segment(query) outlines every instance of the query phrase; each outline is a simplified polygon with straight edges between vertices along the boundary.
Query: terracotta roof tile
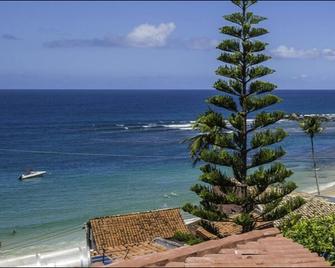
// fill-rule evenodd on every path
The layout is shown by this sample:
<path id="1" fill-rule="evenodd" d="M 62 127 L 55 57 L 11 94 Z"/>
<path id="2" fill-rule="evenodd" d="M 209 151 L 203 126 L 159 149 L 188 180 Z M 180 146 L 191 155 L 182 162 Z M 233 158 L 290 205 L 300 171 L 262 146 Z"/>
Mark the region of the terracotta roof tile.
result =
<path id="1" fill-rule="evenodd" d="M 120 215 L 92 219 L 88 222 L 91 226 L 96 248 L 98 251 L 103 249 L 120 246 L 130 245 L 143 242 L 151 242 L 155 237 L 170 238 L 178 231 L 183 232 L 189 232 L 184 222 L 178 209 L 163 209 L 165 210 L 160 210 Z"/>
<path id="2" fill-rule="evenodd" d="M 232 222 L 212 222 L 212 223 L 218 230 L 222 236 L 228 236 L 234 234 L 238 234 L 242 232 L 242 230 L 241 226 L 236 224 Z"/>
<path id="3" fill-rule="evenodd" d="M 279 234 L 279 230 L 274 228 L 263 230 L 258 230 L 242 234 L 229 236 L 229 237 L 217 240 L 213 240 L 189 247 L 184 247 L 168 251 L 158 254 L 153 254 L 127 261 L 114 264 L 115 267 L 145 267 L 150 266 L 181 267 L 330 267 L 330 264 L 316 254 L 311 252 L 300 245 L 286 238 Z"/>
<path id="4" fill-rule="evenodd" d="M 325 200 L 324 198 L 311 196 L 304 194 L 306 195 L 298 194 L 305 198 L 306 202 L 306 203 L 299 208 L 295 210 L 281 219 L 274 222 L 274 226 L 279 227 L 283 220 L 284 220 L 293 216 L 294 215 L 298 214 L 302 216 L 302 218 L 310 218 L 323 216 L 335 213 L 335 203 Z"/>
<path id="5" fill-rule="evenodd" d="M 112 247 L 105 249 L 105 255 L 106 255 L 113 259 L 129 259 L 135 256 L 140 256 L 153 253 L 162 252 L 166 250 L 166 248 L 156 243 L 152 242 L 143 242 L 141 243 L 124 246 L 114 247 L 115 248 Z"/>
<path id="6" fill-rule="evenodd" d="M 214 239 L 215 239 L 219 238 L 215 235 L 207 231 L 207 230 L 200 226 L 196 230 L 196 235 L 197 235 L 207 240 Z"/>

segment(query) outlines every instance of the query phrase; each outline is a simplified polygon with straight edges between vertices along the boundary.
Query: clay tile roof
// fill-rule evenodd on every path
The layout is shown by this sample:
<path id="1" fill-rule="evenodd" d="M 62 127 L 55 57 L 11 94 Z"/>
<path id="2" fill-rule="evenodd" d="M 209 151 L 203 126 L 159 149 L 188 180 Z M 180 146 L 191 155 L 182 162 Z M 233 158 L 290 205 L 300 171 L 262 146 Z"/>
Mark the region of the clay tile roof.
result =
<path id="1" fill-rule="evenodd" d="M 166 248 L 156 243 L 152 242 L 141 242 L 141 243 L 129 245 L 127 246 L 120 246 L 112 248 L 107 248 L 106 252 L 105 250 L 105 255 L 106 255 L 114 259 L 129 259 L 135 256 L 140 256 L 152 253 L 161 252 L 167 250 Z"/>
<path id="2" fill-rule="evenodd" d="M 222 239 L 208 241 L 192 246 L 179 248 L 135 258 L 131 260 L 115 263 L 110 266 L 115 267 L 260 267 L 330 267 L 330 264 L 321 257 L 289 239 L 283 237 L 277 228 L 268 228 L 270 229 L 257 230 L 247 233 L 237 235 L 233 235 Z"/>
<path id="3" fill-rule="evenodd" d="M 310 218 L 324 216 L 328 215 L 333 214 L 335 213 L 335 203 L 327 200 L 323 198 L 307 195 L 298 194 L 302 196 L 303 196 L 306 201 L 306 203 L 299 208 L 295 210 L 281 219 L 274 222 L 274 226 L 280 226 L 281 222 L 286 219 L 291 217 L 296 214 L 301 215 L 302 218 Z"/>
<path id="4" fill-rule="evenodd" d="M 168 209 L 151 211 L 104 217 L 92 219 L 88 223 L 91 227 L 96 249 L 98 251 L 103 249 L 112 248 L 146 242 L 151 242 L 155 237 L 170 238 L 178 231 L 183 232 L 189 232 L 182 218 L 178 208 Z"/>
<path id="5" fill-rule="evenodd" d="M 236 224 L 232 222 L 213 222 L 213 224 L 218 230 L 222 237 L 223 236 L 228 236 L 234 234 L 238 234 L 242 232 L 242 230 L 241 226 Z"/>
<path id="6" fill-rule="evenodd" d="M 196 230 L 196 234 L 201 237 L 207 240 L 215 239 L 219 238 L 217 236 L 207 231 L 207 230 L 200 226 Z"/>

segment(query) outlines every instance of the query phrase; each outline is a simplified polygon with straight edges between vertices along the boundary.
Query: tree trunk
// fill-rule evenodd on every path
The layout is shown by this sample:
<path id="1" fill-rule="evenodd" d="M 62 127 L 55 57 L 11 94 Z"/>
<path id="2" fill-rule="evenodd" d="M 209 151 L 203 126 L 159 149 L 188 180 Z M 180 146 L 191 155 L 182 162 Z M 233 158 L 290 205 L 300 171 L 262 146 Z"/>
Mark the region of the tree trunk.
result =
<path id="1" fill-rule="evenodd" d="M 315 178 L 316 182 L 317 190 L 318 195 L 320 195 L 320 192 L 318 178 L 316 164 L 315 156 L 314 145 L 313 137 L 311 135 L 311 139 L 312 153 L 313 163 Z"/>

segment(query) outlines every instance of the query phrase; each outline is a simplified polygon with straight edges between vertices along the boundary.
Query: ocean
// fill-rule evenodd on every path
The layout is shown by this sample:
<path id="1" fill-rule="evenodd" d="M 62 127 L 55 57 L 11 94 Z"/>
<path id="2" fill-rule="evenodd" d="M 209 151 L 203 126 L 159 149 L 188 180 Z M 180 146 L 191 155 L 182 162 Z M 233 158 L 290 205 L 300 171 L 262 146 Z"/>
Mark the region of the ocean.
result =
<path id="1" fill-rule="evenodd" d="M 200 171 L 192 166 L 185 140 L 196 133 L 191 129 L 191 124 L 199 114 L 208 109 L 204 99 L 217 93 L 213 90 L 118 90 L 103 91 L 99 90 L 80 91 L 76 90 L 21 90 L 2 90 L 0 94 L 0 238 L 0 258 L 75 247 L 85 245 L 85 233 L 82 228 L 88 219 L 100 216 L 171 207 L 180 207 L 186 202 L 196 202 L 197 198 L 188 188 L 197 181 Z M 283 120 L 276 125 L 288 130 L 289 136 L 282 144 L 288 152 L 283 161 L 295 172 L 291 179 L 297 183 L 300 190 L 315 192 L 315 185 L 312 168 L 309 138 L 300 130 L 296 123 Z M 276 91 L 285 101 L 274 107 L 280 110 L 305 114 L 335 114 L 335 91 L 305 90 Z M 335 184 L 335 122 L 329 122 L 324 133 L 316 137 L 316 151 L 318 158 L 320 180 L 323 188 Z M 17 180 L 20 174 L 30 168 L 36 170 L 44 170 L 49 173 L 44 177 L 26 181 Z"/>

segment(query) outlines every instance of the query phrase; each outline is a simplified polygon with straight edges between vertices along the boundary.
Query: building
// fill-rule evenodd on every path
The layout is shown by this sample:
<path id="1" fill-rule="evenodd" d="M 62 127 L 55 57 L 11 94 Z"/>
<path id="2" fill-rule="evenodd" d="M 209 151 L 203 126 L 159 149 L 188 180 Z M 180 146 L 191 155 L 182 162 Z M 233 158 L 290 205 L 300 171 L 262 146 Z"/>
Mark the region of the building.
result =
<path id="1" fill-rule="evenodd" d="M 315 253 L 312 253 L 301 245 L 283 237 L 278 229 L 274 228 L 258 230 L 246 233 L 234 235 L 221 239 L 208 241 L 192 246 L 187 246 L 169 250 L 161 253 L 156 253 L 127 260 L 112 264 L 111 267 L 330 267 L 331 265 L 324 258 L 320 257 Z"/>
<path id="2" fill-rule="evenodd" d="M 86 225 L 86 229 L 87 243 L 94 261 L 94 256 L 105 256 L 109 259 L 114 261 L 118 259 L 128 259 L 134 256 L 144 255 L 156 252 L 161 252 L 173 248 L 179 247 L 180 244 L 166 239 L 173 237 L 176 232 L 190 233 L 185 224 L 178 208 L 172 209 L 167 209 L 110 216 L 97 218 L 89 220 Z"/>
<path id="3" fill-rule="evenodd" d="M 281 219 L 274 222 L 274 226 L 279 227 L 283 221 L 287 220 L 291 218 L 296 215 L 299 215 L 303 219 L 319 217 L 335 214 L 335 206 L 334 199 L 320 196 L 316 196 L 311 194 L 303 193 L 296 193 L 296 195 L 300 195 L 301 196 L 305 199 L 306 203 L 300 207 L 289 214 L 285 216 Z"/>

